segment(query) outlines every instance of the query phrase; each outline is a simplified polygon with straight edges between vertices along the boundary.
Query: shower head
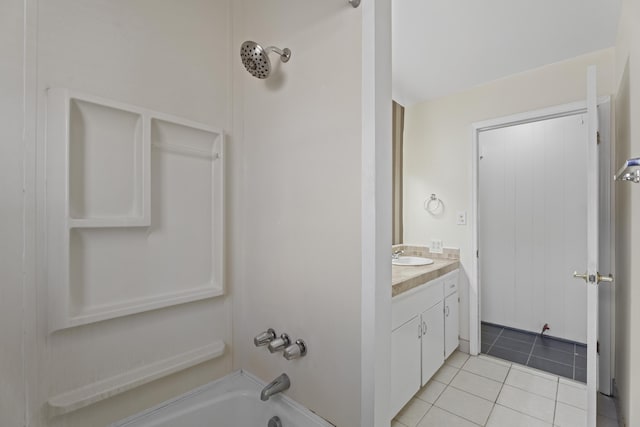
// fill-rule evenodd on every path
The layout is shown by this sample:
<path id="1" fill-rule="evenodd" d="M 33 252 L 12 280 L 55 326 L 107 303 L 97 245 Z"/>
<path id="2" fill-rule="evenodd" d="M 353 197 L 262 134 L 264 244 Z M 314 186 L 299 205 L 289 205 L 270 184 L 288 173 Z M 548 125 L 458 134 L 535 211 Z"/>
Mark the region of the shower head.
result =
<path id="1" fill-rule="evenodd" d="M 240 53 L 243 64 L 249 73 L 258 78 L 263 79 L 267 78 L 271 71 L 271 64 L 268 55 L 269 53 L 274 52 L 280 55 L 281 61 L 287 63 L 291 56 L 290 48 L 281 49 L 272 46 L 264 48 L 257 43 L 252 41 L 247 41 L 242 44 Z"/>

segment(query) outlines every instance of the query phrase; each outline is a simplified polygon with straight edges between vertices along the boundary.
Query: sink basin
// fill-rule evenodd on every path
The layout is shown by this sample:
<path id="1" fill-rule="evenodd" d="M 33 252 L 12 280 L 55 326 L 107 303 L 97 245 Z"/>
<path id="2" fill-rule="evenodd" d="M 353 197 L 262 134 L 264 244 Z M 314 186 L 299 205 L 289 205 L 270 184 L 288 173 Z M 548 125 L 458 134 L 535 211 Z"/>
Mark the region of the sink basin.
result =
<path id="1" fill-rule="evenodd" d="M 396 259 L 392 259 L 392 264 L 402 266 L 420 266 L 429 265 L 434 263 L 433 259 L 421 257 L 409 256 L 401 256 Z"/>

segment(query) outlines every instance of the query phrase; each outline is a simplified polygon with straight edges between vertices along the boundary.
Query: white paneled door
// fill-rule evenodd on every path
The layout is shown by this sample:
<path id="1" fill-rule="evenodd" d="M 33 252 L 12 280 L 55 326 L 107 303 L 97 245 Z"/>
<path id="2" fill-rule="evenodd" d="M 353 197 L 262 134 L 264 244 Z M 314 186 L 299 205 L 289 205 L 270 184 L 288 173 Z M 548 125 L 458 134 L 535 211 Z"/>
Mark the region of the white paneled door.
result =
<path id="1" fill-rule="evenodd" d="M 551 326 L 550 335 L 584 343 L 587 338 L 585 321 L 587 292 L 584 283 L 574 280 L 571 275 L 576 268 L 583 268 L 586 257 L 587 196 L 586 143 L 586 113 L 581 113 L 507 126 L 481 132 L 479 136 L 479 251 L 481 255 L 481 267 L 480 271 L 482 290 L 481 319 L 487 322 L 539 333 L 544 324 Z"/>

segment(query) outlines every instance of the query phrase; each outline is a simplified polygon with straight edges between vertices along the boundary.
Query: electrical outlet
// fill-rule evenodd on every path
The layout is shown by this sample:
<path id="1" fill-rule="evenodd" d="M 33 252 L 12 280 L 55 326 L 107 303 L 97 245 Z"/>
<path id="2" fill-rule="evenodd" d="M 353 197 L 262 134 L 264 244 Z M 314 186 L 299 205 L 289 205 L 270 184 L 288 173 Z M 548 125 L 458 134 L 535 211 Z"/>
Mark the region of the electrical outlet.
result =
<path id="1" fill-rule="evenodd" d="M 443 244 L 442 240 L 438 239 L 432 239 L 431 242 L 430 251 L 433 253 L 443 253 Z"/>
<path id="2" fill-rule="evenodd" d="M 457 225 L 466 225 L 467 222 L 466 211 L 458 211 L 457 214 L 456 219 L 457 217 Z"/>

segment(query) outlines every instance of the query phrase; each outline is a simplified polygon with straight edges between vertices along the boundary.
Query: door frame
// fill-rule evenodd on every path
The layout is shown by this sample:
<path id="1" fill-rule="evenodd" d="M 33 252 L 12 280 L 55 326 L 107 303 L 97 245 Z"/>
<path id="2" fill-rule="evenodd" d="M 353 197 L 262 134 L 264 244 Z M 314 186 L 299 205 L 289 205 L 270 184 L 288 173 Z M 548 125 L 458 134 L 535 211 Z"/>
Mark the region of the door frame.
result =
<path id="1" fill-rule="evenodd" d="M 472 247 L 477 256 L 472 256 L 469 275 L 469 326 L 470 336 L 469 347 L 471 355 L 478 355 L 480 351 L 480 340 L 481 286 L 479 274 L 479 261 L 478 257 L 479 241 L 478 211 L 479 183 L 479 132 L 522 124 L 585 113 L 587 112 L 587 105 L 586 100 L 502 117 L 473 123 L 471 131 L 472 149 L 472 205 L 470 221 L 472 236 Z M 609 124 L 602 127 L 610 131 L 601 137 L 608 139 L 609 143 L 605 145 L 610 153 L 605 157 L 610 164 L 612 160 L 611 152 L 612 148 L 610 129 L 612 129 L 611 122 L 611 97 L 598 97 L 598 107 L 604 106 L 598 113 L 607 113 L 609 120 Z M 611 313 L 609 330 L 612 338 L 611 343 L 609 363 L 611 376 L 613 376 L 615 359 L 614 355 L 615 305 L 614 287 L 611 287 Z M 614 251 L 613 234 L 610 239 L 609 252 L 609 257 L 613 257 Z M 614 220 L 613 205 L 610 204 L 610 216 L 612 223 Z M 613 166 L 609 164 L 610 170 L 613 170 Z M 611 262 L 611 269 L 615 264 Z M 616 224 L 610 224 L 610 228 Z"/>

